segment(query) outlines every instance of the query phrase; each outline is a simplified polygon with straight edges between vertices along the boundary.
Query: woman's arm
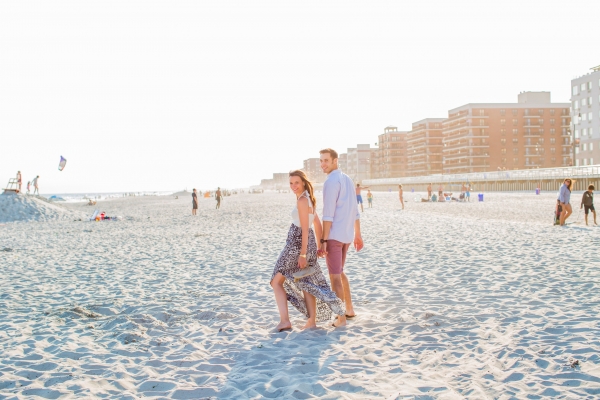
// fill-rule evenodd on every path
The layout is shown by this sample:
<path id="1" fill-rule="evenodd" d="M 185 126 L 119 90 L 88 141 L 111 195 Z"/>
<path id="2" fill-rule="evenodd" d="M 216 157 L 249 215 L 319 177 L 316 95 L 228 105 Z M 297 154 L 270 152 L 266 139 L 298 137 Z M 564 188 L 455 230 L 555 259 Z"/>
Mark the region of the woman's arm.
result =
<path id="1" fill-rule="evenodd" d="M 322 227 L 321 222 L 316 212 L 314 212 L 314 219 L 313 223 L 314 231 L 314 235 L 316 240 L 317 246 L 320 249 L 322 247 L 320 243 L 320 239 L 322 238 Z"/>
<path id="2" fill-rule="evenodd" d="M 298 259 L 298 265 L 302 268 L 306 267 L 307 261 L 306 256 L 307 252 L 308 240 L 309 225 L 308 216 L 309 212 L 308 207 L 308 200 L 304 197 L 302 197 L 298 200 L 297 205 L 299 217 L 302 233 L 302 242 L 300 251 L 300 255 Z"/>

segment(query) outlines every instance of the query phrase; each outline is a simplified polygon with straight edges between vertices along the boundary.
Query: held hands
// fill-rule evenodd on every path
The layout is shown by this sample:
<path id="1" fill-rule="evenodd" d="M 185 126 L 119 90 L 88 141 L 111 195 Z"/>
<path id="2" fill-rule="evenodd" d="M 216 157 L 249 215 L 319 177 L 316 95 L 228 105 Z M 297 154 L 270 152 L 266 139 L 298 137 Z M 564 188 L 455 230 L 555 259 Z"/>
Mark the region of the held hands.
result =
<path id="1" fill-rule="evenodd" d="M 322 244 L 321 245 L 318 249 L 317 254 L 318 257 L 321 258 L 325 257 L 327 254 L 327 244 L 326 242 Z"/>

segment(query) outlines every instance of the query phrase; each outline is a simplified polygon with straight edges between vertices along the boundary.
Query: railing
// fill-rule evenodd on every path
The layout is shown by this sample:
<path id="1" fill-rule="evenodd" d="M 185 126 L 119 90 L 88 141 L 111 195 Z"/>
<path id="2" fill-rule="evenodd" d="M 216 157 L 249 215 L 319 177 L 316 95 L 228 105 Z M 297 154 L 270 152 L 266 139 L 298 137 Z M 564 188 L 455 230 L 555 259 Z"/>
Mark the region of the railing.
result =
<path id="1" fill-rule="evenodd" d="M 600 178 L 600 165 L 592 165 L 590 166 L 551 168 L 541 168 L 522 170 L 498 171 L 482 172 L 458 174 L 442 174 L 414 177 L 404 177 L 363 180 L 364 185 L 410 184 L 414 184 L 434 182 L 473 182 L 477 181 L 524 180 L 560 179 L 568 177 L 575 178 Z M 476 165 L 467 164 L 459 166 L 468 168 Z"/>

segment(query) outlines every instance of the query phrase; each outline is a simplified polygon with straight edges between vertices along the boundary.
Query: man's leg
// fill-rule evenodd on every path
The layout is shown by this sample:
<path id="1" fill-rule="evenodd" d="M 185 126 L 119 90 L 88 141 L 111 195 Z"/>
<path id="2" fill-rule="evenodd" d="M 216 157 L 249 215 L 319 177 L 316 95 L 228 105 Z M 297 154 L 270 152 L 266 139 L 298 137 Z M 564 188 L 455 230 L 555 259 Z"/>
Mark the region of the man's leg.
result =
<path id="1" fill-rule="evenodd" d="M 328 267 L 331 286 L 333 291 L 334 291 L 339 299 L 343 301 L 345 300 L 344 286 L 342 281 L 343 265 L 343 251 L 345 244 L 335 240 L 329 240 L 327 246 L 327 251 L 326 262 Z M 346 319 L 345 314 L 337 318 L 333 325 L 337 327 L 346 325 Z"/>
<path id="2" fill-rule="evenodd" d="M 344 294 L 344 300 L 346 307 L 346 315 L 352 317 L 356 314 L 355 313 L 353 307 L 350 288 L 349 281 L 346 274 L 342 272 L 341 277 Z"/>

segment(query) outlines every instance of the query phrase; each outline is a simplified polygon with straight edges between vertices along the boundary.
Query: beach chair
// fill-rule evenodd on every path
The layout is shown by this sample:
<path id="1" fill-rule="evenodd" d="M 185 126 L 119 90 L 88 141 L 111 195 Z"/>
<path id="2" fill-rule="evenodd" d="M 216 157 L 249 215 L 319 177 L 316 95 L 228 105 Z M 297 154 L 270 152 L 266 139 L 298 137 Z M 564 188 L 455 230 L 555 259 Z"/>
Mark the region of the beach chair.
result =
<path id="1" fill-rule="evenodd" d="M 18 184 L 18 180 L 15 178 L 10 178 L 6 188 L 4 190 L 3 194 L 17 194 L 19 193 Z"/>

